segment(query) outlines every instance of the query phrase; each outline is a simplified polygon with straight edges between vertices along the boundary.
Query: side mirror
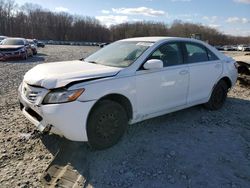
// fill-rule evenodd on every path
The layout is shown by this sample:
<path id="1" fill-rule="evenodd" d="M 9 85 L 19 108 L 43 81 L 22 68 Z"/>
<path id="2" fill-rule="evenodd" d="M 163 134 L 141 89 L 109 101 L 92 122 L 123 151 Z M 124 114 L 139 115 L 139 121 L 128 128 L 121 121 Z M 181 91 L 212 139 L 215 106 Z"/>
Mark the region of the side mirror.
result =
<path id="1" fill-rule="evenodd" d="M 159 69 L 163 68 L 163 61 L 162 60 L 154 59 L 150 59 L 152 60 L 148 60 L 143 66 L 144 69 L 149 70 Z"/>

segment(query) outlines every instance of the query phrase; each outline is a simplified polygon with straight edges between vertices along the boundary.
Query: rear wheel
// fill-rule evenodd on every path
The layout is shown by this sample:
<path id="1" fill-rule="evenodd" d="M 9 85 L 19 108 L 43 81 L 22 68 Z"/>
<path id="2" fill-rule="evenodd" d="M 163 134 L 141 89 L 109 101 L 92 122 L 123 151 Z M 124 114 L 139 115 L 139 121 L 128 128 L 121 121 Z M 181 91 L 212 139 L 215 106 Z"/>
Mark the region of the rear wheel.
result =
<path id="1" fill-rule="evenodd" d="M 93 148 L 98 149 L 104 149 L 110 147 L 118 142 L 123 135 L 126 129 L 128 123 L 128 119 L 127 114 L 124 108 L 118 103 L 113 101 L 107 100 L 102 100 L 104 101 L 100 101 L 90 114 L 87 125 L 87 132 L 89 145 Z"/>
<path id="2" fill-rule="evenodd" d="M 228 86 L 224 80 L 220 80 L 214 88 L 212 92 L 211 96 L 209 100 L 205 105 L 204 103 L 205 108 L 209 109 L 210 110 L 217 110 L 221 108 L 225 102 L 226 98 L 227 98 Z"/>

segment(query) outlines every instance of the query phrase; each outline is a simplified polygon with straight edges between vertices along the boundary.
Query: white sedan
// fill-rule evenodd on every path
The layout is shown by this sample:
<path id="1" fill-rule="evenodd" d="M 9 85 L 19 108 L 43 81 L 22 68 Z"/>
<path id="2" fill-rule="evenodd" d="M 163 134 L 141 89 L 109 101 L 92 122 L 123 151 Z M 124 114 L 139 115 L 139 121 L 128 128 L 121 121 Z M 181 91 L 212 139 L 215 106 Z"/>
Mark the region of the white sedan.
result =
<path id="1" fill-rule="evenodd" d="M 93 148 L 100 149 L 107 148 L 118 142 L 126 130 L 127 125 L 199 104 L 203 104 L 207 109 L 216 110 L 222 107 L 226 99 L 228 91 L 235 83 L 237 79 L 237 64 L 233 59 L 224 55 L 206 43 L 194 39 L 161 37 L 144 37 L 121 40 L 113 43 L 82 60 L 42 64 L 38 65 L 27 72 L 22 83 L 19 88 L 19 99 L 22 112 L 40 131 L 45 131 L 61 135 L 73 141 L 87 141 Z"/>

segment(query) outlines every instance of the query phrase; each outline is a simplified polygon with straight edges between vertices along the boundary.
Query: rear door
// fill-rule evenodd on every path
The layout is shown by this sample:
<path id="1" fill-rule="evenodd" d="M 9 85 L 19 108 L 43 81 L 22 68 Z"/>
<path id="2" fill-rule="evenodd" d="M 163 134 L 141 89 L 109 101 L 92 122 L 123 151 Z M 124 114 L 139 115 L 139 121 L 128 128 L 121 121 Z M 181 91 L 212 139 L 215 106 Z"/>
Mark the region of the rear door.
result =
<path id="1" fill-rule="evenodd" d="M 222 73 L 223 69 L 222 63 L 221 62 L 217 56 L 204 46 L 198 43 L 186 42 L 184 45 L 185 56 L 185 60 L 188 65 L 190 73 L 190 79 L 187 102 L 190 103 L 205 99 L 209 97 L 212 90 L 218 79 Z"/>

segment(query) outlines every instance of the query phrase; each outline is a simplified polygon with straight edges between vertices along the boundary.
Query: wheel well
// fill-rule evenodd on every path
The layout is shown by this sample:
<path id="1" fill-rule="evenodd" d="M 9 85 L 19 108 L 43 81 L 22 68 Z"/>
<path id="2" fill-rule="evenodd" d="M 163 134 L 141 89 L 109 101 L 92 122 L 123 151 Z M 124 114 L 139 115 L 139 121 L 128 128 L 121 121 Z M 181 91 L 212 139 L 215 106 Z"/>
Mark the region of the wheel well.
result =
<path id="1" fill-rule="evenodd" d="M 95 107 L 98 103 L 99 102 L 103 100 L 111 100 L 118 103 L 123 107 L 124 107 L 124 108 L 127 113 L 128 118 L 129 120 L 133 118 L 133 111 L 131 103 L 128 98 L 120 94 L 111 94 L 107 95 L 98 100 L 96 104 L 94 105 L 92 109 L 96 108 Z"/>
<path id="2" fill-rule="evenodd" d="M 225 81 L 228 87 L 228 89 L 232 87 L 232 83 L 230 79 L 227 77 L 223 77 L 221 80 Z"/>

